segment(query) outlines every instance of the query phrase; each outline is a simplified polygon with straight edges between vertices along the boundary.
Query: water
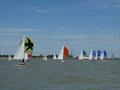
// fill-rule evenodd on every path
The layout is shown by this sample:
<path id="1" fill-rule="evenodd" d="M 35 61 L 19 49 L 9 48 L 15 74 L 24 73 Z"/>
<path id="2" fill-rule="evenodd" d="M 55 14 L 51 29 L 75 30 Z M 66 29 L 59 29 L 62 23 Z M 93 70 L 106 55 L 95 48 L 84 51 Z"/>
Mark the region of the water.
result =
<path id="1" fill-rule="evenodd" d="M 83 62 L 76 60 L 66 60 L 65 63 L 63 63 L 57 60 L 56 61 L 54 60 L 43 61 L 39 59 L 33 59 L 33 60 L 29 62 L 29 64 L 22 66 L 23 65 L 18 65 L 18 62 L 16 61 L 11 61 L 0 59 L 0 90 L 120 90 L 120 69 L 119 71 L 120 66 L 120 62 L 119 60 L 99 61 L 93 62 L 89 61 Z"/>

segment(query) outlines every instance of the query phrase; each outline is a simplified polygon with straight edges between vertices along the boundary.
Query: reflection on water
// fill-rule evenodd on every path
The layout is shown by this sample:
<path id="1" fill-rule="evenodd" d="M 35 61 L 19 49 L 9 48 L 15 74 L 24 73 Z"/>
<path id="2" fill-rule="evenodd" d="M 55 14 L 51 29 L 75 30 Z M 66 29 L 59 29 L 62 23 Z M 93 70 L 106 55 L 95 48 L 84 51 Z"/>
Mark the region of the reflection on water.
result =
<path id="1" fill-rule="evenodd" d="M 120 88 L 119 84 L 120 82 L 120 76 L 119 67 L 120 61 L 116 60 L 93 62 L 89 61 L 83 62 L 75 60 L 66 60 L 65 63 L 61 63 L 58 59 L 58 61 L 52 60 L 44 61 L 37 59 L 33 59 L 33 60 L 28 63 L 29 64 L 22 66 L 20 64 L 19 66 L 17 61 L 12 61 L 10 62 L 6 60 L 0 60 L 0 90 L 119 90 Z"/>

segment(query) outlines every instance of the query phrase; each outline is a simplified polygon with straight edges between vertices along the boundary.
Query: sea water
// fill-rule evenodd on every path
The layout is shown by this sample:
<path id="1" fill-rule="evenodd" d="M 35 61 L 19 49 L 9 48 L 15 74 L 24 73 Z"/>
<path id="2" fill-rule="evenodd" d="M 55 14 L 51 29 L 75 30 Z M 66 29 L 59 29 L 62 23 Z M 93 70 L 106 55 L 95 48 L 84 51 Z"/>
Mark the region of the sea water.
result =
<path id="1" fill-rule="evenodd" d="M 26 65 L 19 65 L 19 62 L 14 60 L 13 61 L 9 61 L 6 59 L 0 59 L 0 90 L 120 90 L 120 61 L 118 60 L 109 60 L 90 62 L 92 61 L 87 61 L 85 62 L 77 60 L 73 60 L 69 59 L 64 61 L 66 62 L 63 63 L 59 60 L 53 60 L 51 59 L 47 61 L 44 61 L 38 58 L 32 60 Z"/>

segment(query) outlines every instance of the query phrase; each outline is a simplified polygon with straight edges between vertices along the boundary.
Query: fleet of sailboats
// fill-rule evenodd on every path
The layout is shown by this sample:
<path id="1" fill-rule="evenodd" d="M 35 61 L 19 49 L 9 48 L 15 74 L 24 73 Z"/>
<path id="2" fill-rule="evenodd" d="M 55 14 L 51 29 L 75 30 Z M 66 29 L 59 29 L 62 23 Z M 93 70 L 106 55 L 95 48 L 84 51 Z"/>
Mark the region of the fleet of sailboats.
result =
<path id="1" fill-rule="evenodd" d="M 98 51 L 92 50 L 91 51 L 91 52 L 89 56 L 89 60 L 103 60 L 107 58 L 107 53 L 104 49 L 104 51 L 96 50 Z"/>
<path id="2" fill-rule="evenodd" d="M 13 59 L 21 61 L 20 62 L 20 64 L 25 65 L 28 60 L 32 59 L 33 45 L 34 47 L 34 45 L 31 38 L 27 36 L 23 36 L 21 43 L 20 43 L 16 53 L 15 54 L 13 58 L 12 59 L 11 55 L 8 55 L 8 59 L 9 61 Z M 103 60 L 107 58 L 107 53 L 104 49 L 103 51 L 99 50 L 91 50 L 90 54 L 88 55 L 86 51 L 85 50 L 81 50 L 81 52 L 78 58 L 80 60 Z M 57 60 L 57 59 L 62 61 L 63 63 L 64 61 L 64 59 L 69 56 L 69 49 L 65 46 L 64 45 L 61 49 L 59 55 L 58 53 L 58 58 L 57 56 L 54 52 L 53 57 L 53 59 L 56 60 Z M 47 55 L 44 55 L 43 58 L 43 60 L 48 60 Z"/>

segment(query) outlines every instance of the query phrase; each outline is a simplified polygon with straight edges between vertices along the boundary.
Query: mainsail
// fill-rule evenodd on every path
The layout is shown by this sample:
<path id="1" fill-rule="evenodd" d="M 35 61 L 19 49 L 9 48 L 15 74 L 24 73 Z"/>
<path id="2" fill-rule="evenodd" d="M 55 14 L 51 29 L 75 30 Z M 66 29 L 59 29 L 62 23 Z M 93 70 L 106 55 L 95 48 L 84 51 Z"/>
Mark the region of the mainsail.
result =
<path id="1" fill-rule="evenodd" d="M 33 44 L 32 39 L 31 41 L 30 37 L 24 36 L 21 43 L 20 44 L 20 45 L 16 53 L 13 58 L 14 59 L 20 59 L 18 60 L 25 59 L 31 59 L 32 58 Z"/>
<path id="2" fill-rule="evenodd" d="M 56 60 L 57 59 L 56 54 L 54 52 L 53 59 Z"/>
<path id="3" fill-rule="evenodd" d="M 8 57 L 8 61 L 11 61 L 12 59 L 11 55 L 9 53 Z"/>

